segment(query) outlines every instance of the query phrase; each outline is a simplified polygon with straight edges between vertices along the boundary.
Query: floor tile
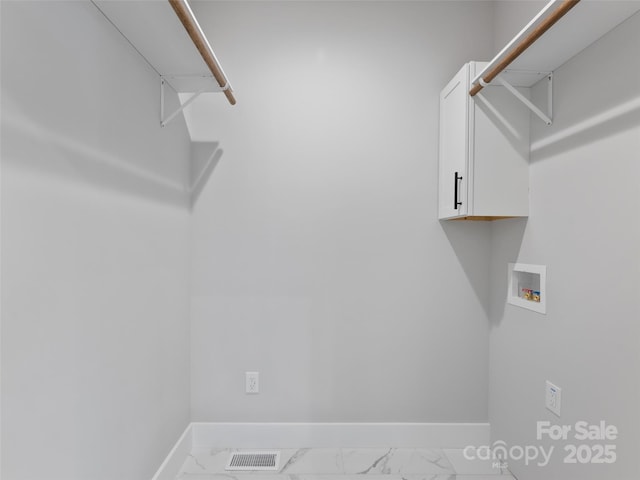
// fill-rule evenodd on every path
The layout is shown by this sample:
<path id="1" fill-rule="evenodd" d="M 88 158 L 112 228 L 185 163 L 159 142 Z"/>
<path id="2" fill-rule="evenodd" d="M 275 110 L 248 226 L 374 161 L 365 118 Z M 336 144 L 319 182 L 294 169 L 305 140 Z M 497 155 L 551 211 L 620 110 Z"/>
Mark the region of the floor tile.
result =
<path id="1" fill-rule="evenodd" d="M 388 448 L 386 449 L 343 449 L 344 470 L 346 474 L 423 474 L 440 474 L 455 473 L 452 467 L 442 450 L 432 449 L 418 449 Z"/>
<path id="2" fill-rule="evenodd" d="M 392 473 L 388 465 L 393 448 L 383 448 L 377 449 L 373 448 L 371 449 L 342 449 L 344 472 L 347 474 L 373 474 L 378 473 L 387 474 Z"/>
<path id="3" fill-rule="evenodd" d="M 470 460 L 465 457 L 463 449 L 444 449 L 445 454 L 449 460 L 455 472 L 460 475 L 501 475 L 508 472 L 502 470 L 497 463 L 491 460 L 480 460 L 476 458 Z"/>
<path id="4" fill-rule="evenodd" d="M 381 474 L 367 474 L 364 476 L 361 474 L 347 474 L 343 475 L 292 475 L 289 480 L 457 480 L 454 474 L 427 474 L 405 475 Z"/>
<path id="5" fill-rule="evenodd" d="M 287 475 L 283 474 L 271 475 L 267 475 L 258 473 L 233 475 L 232 473 L 227 474 L 217 473 L 181 473 L 176 480 L 363 480 L 363 476 L 359 474 L 347 475 L 349 474 L 341 475 L 334 474 L 318 475 L 297 474 Z M 402 476 L 404 475 L 382 475 L 372 474 L 366 476 L 366 480 L 456 480 L 464 477 L 457 477 L 452 474 L 421 474 Z M 465 476 L 463 480 L 494 480 L 493 476 Z M 509 480 L 511 477 L 500 476 L 498 480 Z"/>
<path id="6" fill-rule="evenodd" d="M 344 472 L 341 449 L 337 448 L 333 449 L 316 448 L 312 449 L 305 448 L 297 450 L 287 461 L 281 459 L 281 466 L 279 474 L 343 474 Z"/>
<path id="7" fill-rule="evenodd" d="M 266 474 L 263 472 L 259 472 L 235 474 L 235 472 L 221 473 L 192 473 L 184 472 L 177 476 L 177 480 L 292 480 L 289 476 L 285 475 L 273 474 Z"/>
<path id="8" fill-rule="evenodd" d="M 424 448 L 420 449 L 414 449 L 410 451 L 408 457 L 403 459 L 401 469 L 403 476 L 415 474 L 451 474 L 455 472 L 454 468 L 442 450 L 438 449 L 429 449 Z"/>
<path id="9" fill-rule="evenodd" d="M 515 480 L 515 477 L 509 474 L 500 474 L 498 475 L 459 475 L 455 476 L 455 480 Z"/>
<path id="10" fill-rule="evenodd" d="M 369 449 L 339 448 L 263 449 L 280 451 L 280 471 L 226 471 L 225 467 L 232 452 L 248 451 L 239 449 L 217 449 L 197 447 L 187 457 L 176 480 L 497 480 L 513 480 L 507 471 L 502 471 L 489 461 L 468 460 L 464 457 L 462 449 L 398 448 L 373 448 Z"/>
<path id="11" fill-rule="evenodd" d="M 453 474 L 446 473 L 448 474 L 424 474 L 402 475 L 400 480 L 456 480 L 457 477 Z"/>
<path id="12" fill-rule="evenodd" d="M 228 449 L 194 448 L 191 453 L 187 458 L 181 470 L 183 473 L 196 474 L 221 472 L 222 474 L 224 472 L 224 468 L 228 460 L 229 454 L 235 450 Z"/>

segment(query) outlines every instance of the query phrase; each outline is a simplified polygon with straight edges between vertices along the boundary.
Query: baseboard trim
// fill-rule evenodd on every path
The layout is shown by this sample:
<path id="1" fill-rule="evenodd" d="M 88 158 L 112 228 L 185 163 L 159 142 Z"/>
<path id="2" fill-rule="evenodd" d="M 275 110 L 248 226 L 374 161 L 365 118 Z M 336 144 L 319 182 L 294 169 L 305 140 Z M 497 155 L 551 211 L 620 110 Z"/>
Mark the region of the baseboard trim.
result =
<path id="1" fill-rule="evenodd" d="M 355 447 L 353 448 L 404 447 L 464 448 L 468 445 L 484 445 L 490 442 L 490 427 L 488 423 L 254 423 L 194 422 L 189 425 L 152 480 L 174 480 L 191 449 L 195 447 L 254 449 Z"/>
<path id="2" fill-rule="evenodd" d="M 435 446 L 449 448 L 463 448 L 468 445 L 485 443 L 489 441 L 489 424 L 455 423 L 192 423 L 193 446 L 210 446 L 216 448 L 285 448 L 362 447 L 362 448 Z"/>
<path id="3" fill-rule="evenodd" d="M 192 424 L 189 424 L 183 433 L 161 465 L 151 480 L 175 480 L 187 457 L 190 453 L 193 447 L 193 433 Z"/>

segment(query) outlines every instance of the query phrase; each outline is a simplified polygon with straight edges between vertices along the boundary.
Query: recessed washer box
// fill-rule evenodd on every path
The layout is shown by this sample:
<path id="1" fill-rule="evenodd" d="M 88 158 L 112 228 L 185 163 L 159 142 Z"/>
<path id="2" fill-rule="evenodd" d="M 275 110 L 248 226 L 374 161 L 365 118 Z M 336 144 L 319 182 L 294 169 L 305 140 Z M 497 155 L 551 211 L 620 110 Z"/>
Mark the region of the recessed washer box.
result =
<path id="1" fill-rule="evenodd" d="M 510 304 L 537 312 L 542 314 L 546 314 L 546 266 L 518 263 L 508 263 L 508 272 L 507 300 Z"/>

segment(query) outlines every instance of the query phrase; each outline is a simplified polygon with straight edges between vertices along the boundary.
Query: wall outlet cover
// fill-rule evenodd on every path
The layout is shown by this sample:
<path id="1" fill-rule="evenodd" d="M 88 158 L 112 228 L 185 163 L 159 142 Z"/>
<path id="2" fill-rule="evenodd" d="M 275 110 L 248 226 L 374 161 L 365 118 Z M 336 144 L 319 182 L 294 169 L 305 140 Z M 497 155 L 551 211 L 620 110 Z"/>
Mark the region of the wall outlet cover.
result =
<path id="1" fill-rule="evenodd" d="M 259 394 L 259 372 L 245 372 L 245 393 L 250 394 Z"/>
<path id="2" fill-rule="evenodd" d="M 560 418 L 561 412 L 561 388 L 546 380 L 545 391 L 545 407 Z"/>

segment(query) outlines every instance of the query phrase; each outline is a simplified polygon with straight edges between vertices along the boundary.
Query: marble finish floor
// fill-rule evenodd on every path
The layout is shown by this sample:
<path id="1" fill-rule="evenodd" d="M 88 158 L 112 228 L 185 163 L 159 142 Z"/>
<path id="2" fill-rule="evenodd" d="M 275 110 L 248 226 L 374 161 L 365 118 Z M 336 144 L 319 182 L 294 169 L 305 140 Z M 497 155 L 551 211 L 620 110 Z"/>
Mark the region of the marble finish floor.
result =
<path id="1" fill-rule="evenodd" d="M 477 461 L 470 461 L 464 458 L 462 450 L 421 448 L 336 448 L 262 449 L 280 452 L 279 471 L 226 471 L 225 467 L 231 453 L 244 451 L 233 449 L 194 448 L 184 464 L 175 480 L 516 480 L 506 471 L 496 467 L 489 462 Z"/>

